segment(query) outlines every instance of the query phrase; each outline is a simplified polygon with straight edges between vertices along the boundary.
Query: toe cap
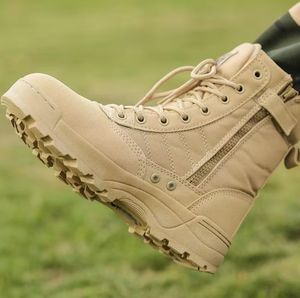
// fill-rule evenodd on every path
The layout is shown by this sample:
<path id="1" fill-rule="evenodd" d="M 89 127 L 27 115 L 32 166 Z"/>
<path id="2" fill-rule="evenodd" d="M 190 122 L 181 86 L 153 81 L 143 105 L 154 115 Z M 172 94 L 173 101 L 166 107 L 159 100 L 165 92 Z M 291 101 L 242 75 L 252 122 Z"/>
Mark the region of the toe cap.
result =
<path id="1" fill-rule="evenodd" d="M 63 142 L 68 142 L 70 146 L 80 148 L 83 142 L 106 156 L 120 166 L 128 171 L 137 174 L 140 170 L 141 160 L 145 159 L 143 152 L 129 136 L 124 129 L 110 119 L 102 110 L 99 103 L 87 99 L 79 95 L 58 80 L 50 76 L 36 73 L 28 75 L 19 80 L 6 94 L 7 98 L 13 99 L 14 105 L 21 109 L 25 115 L 30 115 L 43 126 L 48 127 L 58 138 L 60 134 L 60 128 L 67 127 L 62 137 Z M 71 135 L 78 136 L 71 140 Z"/>

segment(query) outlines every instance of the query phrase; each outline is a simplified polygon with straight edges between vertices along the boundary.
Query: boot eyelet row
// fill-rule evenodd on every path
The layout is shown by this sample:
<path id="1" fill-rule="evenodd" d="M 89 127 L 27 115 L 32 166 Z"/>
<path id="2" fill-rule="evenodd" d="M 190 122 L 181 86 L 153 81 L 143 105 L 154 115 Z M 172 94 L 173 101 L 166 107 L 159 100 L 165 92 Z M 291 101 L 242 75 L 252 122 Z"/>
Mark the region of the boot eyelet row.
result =
<path id="1" fill-rule="evenodd" d="M 139 124 L 144 124 L 146 121 L 145 117 L 141 115 L 135 118 Z M 160 118 L 160 123 L 165 126 L 169 124 L 169 121 L 167 117 L 164 116 Z M 186 123 L 190 122 L 190 116 L 186 114 L 187 115 L 183 115 L 181 118 L 184 123 Z M 118 114 L 118 118 L 122 120 L 124 120 L 126 117 L 126 115 L 124 114 Z M 208 114 L 208 110 L 207 108 L 204 110 L 202 110 L 203 114 Z"/>
<path id="2" fill-rule="evenodd" d="M 181 120 L 185 123 L 189 123 L 191 119 L 191 117 L 187 114 L 185 114 L 181 116 Z M 136 121 L 140 124 L 144 124 L 146 121 L 145 117 L 142 115 L 138 115 L 140 116 L 136 117 Z M 160 118 L 160 123 L 165 126 L 169 124 L 169 121 L 167 117 L 165 116 L 164 116 Z M 116 115 L 118 116 L 117 117 L 122 120 L 125 120 L 127 117 L 125 113 L 120 113 Z M 203 115 L 208 115 L 210 112 L 208 108 L 206 107 L 204 108 L 202 108 L 201 111 Z M 221 98 L 223 103 L 228 103 L 229 101 L 228 97 L 227 96 L 225 96 Z"/>

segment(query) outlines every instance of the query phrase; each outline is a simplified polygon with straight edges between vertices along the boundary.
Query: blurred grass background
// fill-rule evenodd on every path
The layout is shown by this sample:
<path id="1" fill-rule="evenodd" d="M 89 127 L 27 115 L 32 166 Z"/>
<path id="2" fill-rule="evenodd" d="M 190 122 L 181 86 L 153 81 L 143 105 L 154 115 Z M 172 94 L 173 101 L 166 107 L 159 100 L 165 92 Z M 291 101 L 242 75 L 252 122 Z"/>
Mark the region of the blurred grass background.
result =
<path id="1" fill-rule="evenodd" d="M 300 171 L 286 171 L 283 167 L 273 176 L 235 240 L 229 255 L 217 275 L 211 276 L 191 271 L 176 265 L 132 236 L 128 235 L 126 227 L 113 213 L 97 203 L 90 203 L 82 199 L 54 178 L 53 173 L 41 165 L 21 143 L 5 120 L 3 108 L 0 123 L 0 298 L 29 297 L 81 298 L 86 297 L 121 298 L 125 297 L 138 298 L 158 297 L 169 298 L 207 298 L 222 297 L 231 298 L 300 297 L 300 191 L 299 187 Z M 195 64 L 206 57 L 217 57 L 242 42 L 255 40 L 257 36 L 279 16 L 285 12 L 295 1 L 254 0 L 250 1 L 220 0 L 189 1 L 169 0 L 162 1 L 114 0 L 109 1 L 97 0 L 80 1 L 76 0 L 0 0 L 0 89 L 3 94 L 20 76 L 33 72 L 42 72 L 50 74 L 60 79 L 84 96 L 104 102 L 134 103 L 155 80 L 174 67 Z"/>

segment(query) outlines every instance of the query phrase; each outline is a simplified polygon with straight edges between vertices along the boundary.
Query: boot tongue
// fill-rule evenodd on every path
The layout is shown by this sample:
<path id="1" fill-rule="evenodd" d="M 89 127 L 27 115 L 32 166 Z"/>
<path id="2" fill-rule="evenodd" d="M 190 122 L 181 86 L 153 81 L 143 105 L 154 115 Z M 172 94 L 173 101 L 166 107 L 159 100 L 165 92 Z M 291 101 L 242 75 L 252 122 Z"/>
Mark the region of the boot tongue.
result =
<path id="1" fill-rule="evenodd" d="M 228 79 L 232 78 L 235 74 L 236 74 L 245 66 L 247 62 L 253 59 L 257 54 L 261 48 L 260 45 L 256 44 L 244 43 L 228 53 L 219 58 L 217 61 L 218 74 Z"/>

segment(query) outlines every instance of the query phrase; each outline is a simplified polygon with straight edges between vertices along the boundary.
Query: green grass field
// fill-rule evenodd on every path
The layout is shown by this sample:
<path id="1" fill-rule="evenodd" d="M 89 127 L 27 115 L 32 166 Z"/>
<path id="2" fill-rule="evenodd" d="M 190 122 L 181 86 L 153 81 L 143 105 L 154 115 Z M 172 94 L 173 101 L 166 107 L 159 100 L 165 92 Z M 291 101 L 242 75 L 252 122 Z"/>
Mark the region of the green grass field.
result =
<path id="1" fill-rule="evenodd" d="M 127 233 L 127 228 L 115 215 L 100 204 L 85 201 L 57 180 L 51 171 L 38 162 L 15 135 L 1 108 L 0 127 L 0 298 L 30 297 L 77 298 L 93 297 L 108 298 L 148 298 L 152 297 L 173 298 L 246 298 L 300 297 L 300 170 L 286 171 L 282 166 L 271 179 L 239 233 L 225 262 L 218 273 L 214 276 L 188 270 L 175 264 L 140 241 Z M 295 1 L 254 0 L 248 1 L 226 0 L 183 1 L 177 0 L 153 1 L 123 0 L 99 1 L 57 0 L 40 1 L 28 0 L 0 0 L 0 93 L 4 93 L 19 77 L 32 72 L 43 72 L 55 76 L 86 97 L 106 102 L 133 103 L 142 96 L 155 80 L 171 69 L 181 65 L 197 64 L 203 58 L 216 57 L 245 41 L 251 41 L 274 20 L 288 9 Z"/>

